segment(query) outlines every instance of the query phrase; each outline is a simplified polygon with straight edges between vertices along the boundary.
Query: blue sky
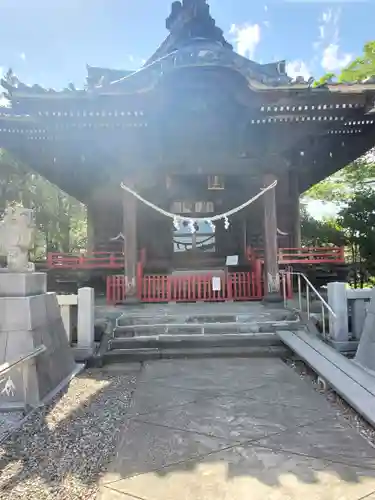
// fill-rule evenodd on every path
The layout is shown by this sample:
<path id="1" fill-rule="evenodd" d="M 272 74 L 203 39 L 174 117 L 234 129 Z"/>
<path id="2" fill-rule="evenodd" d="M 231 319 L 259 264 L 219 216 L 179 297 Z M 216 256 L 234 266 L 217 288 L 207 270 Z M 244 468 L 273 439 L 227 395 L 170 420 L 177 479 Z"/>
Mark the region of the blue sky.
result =
<path id="1" fill-rule="evenodd" d="M 1 29 L 0 34 L 0 66 L 3 72 L 10 66 L 23 81 L 59 88 L 71 81 L 81 88 L 84 82 L 86 64 L 128 69 L 137 68 L 153 51 L 166 36 L 165 19 L 170 9 L 171 0 L 0 0 Z M 286 58 L 289 62 L 288 68 L 291 76 L 304 75 L 318 77 L 328 71 L 337 71 L 352 58 L 360 54 L 364 43 L 375 38 L 373 23 L 375 16 L 375 0 L 364 0 L 324 2 L 317 0 L 256 0 L 211 0 L 211 13 L 239 52 L 259 62 L 267 62 Z"/>

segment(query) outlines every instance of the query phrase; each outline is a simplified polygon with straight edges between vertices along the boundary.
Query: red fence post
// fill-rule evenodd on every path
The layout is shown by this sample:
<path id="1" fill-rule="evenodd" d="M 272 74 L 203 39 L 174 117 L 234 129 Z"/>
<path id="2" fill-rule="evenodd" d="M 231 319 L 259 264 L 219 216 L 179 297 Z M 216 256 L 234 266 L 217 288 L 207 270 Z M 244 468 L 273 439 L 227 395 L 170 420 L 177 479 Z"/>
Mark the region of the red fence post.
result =
<path id="1" fill-rule="evenodd" d="M 52 268 L 53 266 L 53 255 L 52 253 L 48 253 L 47 256 L 47 264 L 48 268 Z"/>
<path id="2" fill-rule="evenodd" d="M 136 281 L 137 289 L 137 295 L 140 300 L 142 300 L 142 295 L 143 275 L 143 268 L 142 263 L 141 261 L 137 263 Z"/>
<path id="3" fill-rule="evenodd" d="M 255 287 L 255 293 L 256 297 L 261 298 L 263 294 L 262 291 L 262 264 L 260 259 L 256 259 L 255 263 L 253 277 L 254 275 Z"/>
<path id="4" fill-rule="evenodd" d="M 229 300 L 233 300 L 233 286 L 232 273 L 228 273 L 227 275 L 226 298 Z"/>
<path id="5" fill-rule="evenodd" d="M 111 304 L 112 303 L 111 290 L 112 280 L 112 276 L 107 276 L 106 281 L 106 300 L 107 304 Z"/>

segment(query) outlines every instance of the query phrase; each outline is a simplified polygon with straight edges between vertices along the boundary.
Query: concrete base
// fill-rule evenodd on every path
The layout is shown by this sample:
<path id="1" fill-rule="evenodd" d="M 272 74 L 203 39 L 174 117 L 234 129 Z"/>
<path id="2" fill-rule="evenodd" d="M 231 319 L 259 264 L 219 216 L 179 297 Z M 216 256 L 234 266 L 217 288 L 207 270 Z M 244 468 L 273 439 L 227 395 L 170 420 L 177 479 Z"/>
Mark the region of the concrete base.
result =
<path id="1" fill-rule="evenodd" d="M 11 363 L 34 351 L 36 347 L 42 345 L 46 346 L 46 351 L 31 362 L 28 370 L 20 369 L 13 370 L 0 381 L 0 407 L 38 406 L 43 399 L 74 371 L 76 367 L 63 324 L 57 298 L 54 293 L 40 293 L 31 297 L 28 292 L 33 291 L 43 292 L 45 282 L 45 273 L 26 274 L 0 273 L 0 290 L 11 292 L 14 296 L 0 297 L 0 363 Z M 11 391 L 4 391 L 7 381 Z M 26 395 L 24 390 L 25 384 L 25 375 L 27 388 Z"/>
<path id="2" fill-rule="evenodd" d="M 283 298 L 280 293 L 276 292 L 272 292 L 265 295 L 262 301 L 262 302 L 264 305 L 271 304 L 282 304 L 283 302 Z"/>
<path id="3" fill-rule="evenodd" d="M 355 353 L 357 350 L 359 343 L 360 342 L 355 340 L 351 341 L 336 341 L 329 339 L 327 343 L 333 347 L 333 348 L 339 352 L 346 352 Z"/>
<path id="4" fill-rule="evenodd" d="M 145 303 L 141 302 L 137 296 L 129 296 L 131 297 L 126 297 L 125 301 L 122 302 L 121 305 L 127 306 L 131 306 L 143 304 Z"/>
<path id="5" fill-rule="evenodd" d="M 47 289 L 47 277 L 46 273 L 14 273 L 2 270 L 0 270 L 0 297 L 24 297 L 37 295 L 46 293 Z"/>
<path id="6" fill-rule="evenodd" d="M 72 349 L 74 360 L 77 362 L 84 362 L 88 360 L 94 355 L 95 349 L 93 348 L 86 348 L 74 347 L 74 346 L 70 349 Z"/>

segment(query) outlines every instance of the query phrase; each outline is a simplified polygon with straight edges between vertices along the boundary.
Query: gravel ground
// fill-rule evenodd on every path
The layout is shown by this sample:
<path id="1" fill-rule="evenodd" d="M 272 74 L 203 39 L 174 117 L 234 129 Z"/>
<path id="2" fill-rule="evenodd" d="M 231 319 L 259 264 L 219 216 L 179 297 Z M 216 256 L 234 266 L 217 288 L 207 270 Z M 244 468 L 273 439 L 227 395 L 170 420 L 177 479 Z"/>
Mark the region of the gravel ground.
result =
<path id="1" fill-rule="evenodd" d="M 324 395 L 331 404 L 340 411 L 340 412 L 349 423 L 353 427 L 375 448 L 375 429 L 365 420 L 344 400 L 334 391 L 328 387 L 324 387 L 314 371 L 302 361 L 292 357 L 285 360 L 285 363 L 297 372 L 301 378 L 307 380 L 312 384 L 316 391 Z"/>
<path id="2" fill-rule="evenodd" d="M 67 392 L 53 401 L 50 405 L 35 413 L 5 442 L 0 445 L 0 500 L 95 500 L 97 494 L 99 479 L 114 453 L 129 406 L 139 371 L 135 370 L 126 373 L 113 369 L 107 371 L 98 369 L 86 371 L 72 381 Z M 323 389 L 314 372 L 302 362 L 291 357 L 284 361 L 298 373 L 301 378 L 306 379 L 335 406 L 354 427 L 375 447 L 375 430 L 333 391 Z M 0 413 L 0 439 L 2 435 L 1 429 L 7 429 L 19 416 L 12 417 Z"/>
<path id="3" fill-rule="evenodd" d="M 99 478 L 114 452 L 129 407 L 137 376 L 137 371 L 122 373 L 117 371 L 91 370 L 85 372 L 73 380 L 65 394 L 57 398 L 47 407 L 31 415 L 24 425 L 0 446 L 0 500 L 95 500 Z"/>
<path id="4" fill-rule="evenodd" d="M 11 432 L 24 417 L 23 411 L 13 411 L 11 412 L 0 412 L 0 442 Z"/>

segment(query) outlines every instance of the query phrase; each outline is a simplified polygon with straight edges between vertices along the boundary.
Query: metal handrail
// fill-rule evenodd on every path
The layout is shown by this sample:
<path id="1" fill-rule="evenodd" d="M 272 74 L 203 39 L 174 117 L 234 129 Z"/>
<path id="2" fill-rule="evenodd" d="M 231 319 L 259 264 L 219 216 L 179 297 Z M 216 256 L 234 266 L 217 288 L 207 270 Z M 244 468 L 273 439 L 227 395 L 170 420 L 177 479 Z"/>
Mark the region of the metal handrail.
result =
<path id="1" fill-rule="evenodd" d="M 40 346 L 30 353 L 22 357 L 17 360 L 10 363 L 3 363 L 0 367 L 0 376 L 4 375 L 13 369 L 24 363 L 29 361 L 33 359 L 47 350 L 45 346 L 43 345 Z"/>
<path id="2" fill-rule="evenodd" d="M 310 320 L 311 315 L 310 310 L 310 289 L 313 291 L 321 303 L 322 313 L 322 326 L 324 338 L 326 335 L 325 310 L 327 310 L 330 315 L 335 318 L 337 317 L 336 313 L 334 312 L 332 308 L 310 281 L 305 274 L 300 272 L 284 271 L 280 271 L 282 276 L 283 281 L 283 285 L 284 291 L 286 288 L 286 284 L 285 280 L 287 275 L 293 275 L 298 277 L 298 293 L 299 309 L 302 313 L 302 294 L 301 277 L 303 278 L 306 284 L 306 305 L 307 311 L 306 311 L 308 320 Z M 285 304 L 287 300 L 285 292 L 284 294 L 284 298 Z"/>

